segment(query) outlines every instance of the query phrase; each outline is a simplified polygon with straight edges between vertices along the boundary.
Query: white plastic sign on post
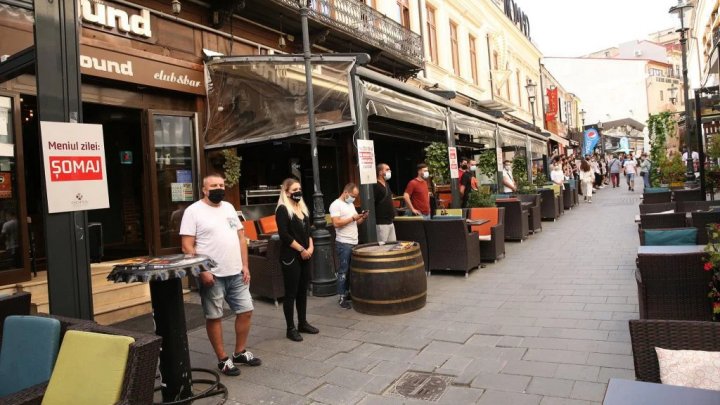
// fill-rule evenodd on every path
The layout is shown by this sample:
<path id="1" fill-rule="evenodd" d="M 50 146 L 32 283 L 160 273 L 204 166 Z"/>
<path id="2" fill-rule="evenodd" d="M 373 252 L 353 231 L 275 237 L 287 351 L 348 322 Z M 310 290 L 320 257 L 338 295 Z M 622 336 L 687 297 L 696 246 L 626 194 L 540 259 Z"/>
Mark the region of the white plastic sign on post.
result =
<path id="1" fill-rule="evenodd" d="M 459 177 L 458 168 L 457 150 L 456 147 L 448 147 L 449 164 L 450 172 L 450 178 L 455 179 Z"/>
<path id="2" fill-rule="evenodd" d="M 357 140 L 358 155 L 360 176 L 360 184 L 374 184 L 377 182 L 374 146 L 373 140 Z"/>
<path id="3" fill-rule="evenodd" d="M 102 126 L 95 124 L 82 124 L 44 121 L 40 123 L 46 187 L 49 213 L 54 213 L 109 208 L 109 202 Z"/>

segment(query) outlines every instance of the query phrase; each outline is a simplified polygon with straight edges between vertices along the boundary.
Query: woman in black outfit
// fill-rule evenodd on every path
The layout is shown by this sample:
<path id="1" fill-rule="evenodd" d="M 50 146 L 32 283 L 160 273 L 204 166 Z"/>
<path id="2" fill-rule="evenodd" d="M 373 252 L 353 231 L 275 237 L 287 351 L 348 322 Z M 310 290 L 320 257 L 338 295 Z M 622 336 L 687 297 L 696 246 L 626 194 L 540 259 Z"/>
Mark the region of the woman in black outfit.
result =
<path id="1" fill-rule="evenodd" d="M 281 192 L 276 210 L 276 220 L 280 239 L 282 243 L 280 254 L 281 267 L 284 281 L 285 293 L 283 300 L 283 309 L 287 326 L 287 338 L 294 341 L 302 341 L 303 339 L 299 332 L 316 334 L 320 331 L 308 323 L 306 318 L 307 300 L 307 292 L 310 275 L 310 262 L 314 249 L 313 241 L 310 235 L 310 222 L 308 210 L 302 198 L 301 184 L 295 179 L 289 178 L 282 182 Z M 297 306 L 298 318 L 298 325 L 296 329 L 294 321 L 294 306 Z"/>

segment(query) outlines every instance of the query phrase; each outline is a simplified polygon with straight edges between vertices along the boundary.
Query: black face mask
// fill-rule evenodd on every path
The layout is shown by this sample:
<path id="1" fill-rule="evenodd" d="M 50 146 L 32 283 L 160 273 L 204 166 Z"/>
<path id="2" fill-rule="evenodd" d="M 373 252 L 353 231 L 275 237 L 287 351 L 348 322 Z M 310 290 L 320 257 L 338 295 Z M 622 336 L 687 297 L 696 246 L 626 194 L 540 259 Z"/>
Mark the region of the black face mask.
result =
<path id="1" fill-rule="evenodd" d="M 467 170 L 468 166 L 466 164 L 462 164 L 461 167 L 462 170 Z"/>
<path id="2" fill-rule="evenodd" d="M 303 195 L 302 191 L 297 191 L 295 192 L 290 194 L 291 197 L 293 201 L 300 202 L 302 199 Z"/>
<path id="3" fill-rule="evenodd" d="M 219 204 L 223 199 L 225 195 L 225 190 L 223 189 L 213 189 L 208 191 L 208 198 L 211 202 L 215 204 Z"/>

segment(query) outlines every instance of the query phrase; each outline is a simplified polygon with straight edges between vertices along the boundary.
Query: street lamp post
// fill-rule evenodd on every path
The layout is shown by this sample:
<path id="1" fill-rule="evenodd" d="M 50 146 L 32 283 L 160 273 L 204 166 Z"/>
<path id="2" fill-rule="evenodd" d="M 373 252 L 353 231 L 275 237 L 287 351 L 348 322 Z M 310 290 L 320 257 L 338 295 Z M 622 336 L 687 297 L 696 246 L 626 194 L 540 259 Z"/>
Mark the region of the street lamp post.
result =
<path id="1" fill-rule="evenodd" d="M 582 126 L 581 130 L 584 130 L 585 122 L 585 117 L 587 112 L 583 109 L 579 112 L 581 118 Z"/>
<path id="2" fill-rule="evenodd" d="M 317 139 L 315 127 L 314 100 L 312 77 L 311 52 L 309 36 L 308 19 L 308 0 L 297 0 L 300 10 L 302 30 L 303 52 L 306 80 L 308 112 L 308 125 L 310 137 L 314 188 L 313 199 L 313 220 L 314 228 L 312 235 L 314 246 L 312 281 L 312 293 L 316 296 L 328 296 L 336 294 L 337 277 L 335 272 L 333 256 L 330 240 L 330 234 L 325 227 L 326 225 L 323 196 L 321 191 L 317 145 Z"/>
<path id="3" fill-rule="evenodd" d="M 536 90 L 537 84 L 533 83 L 531 79 L 528 79 L 525 87 L 527 91 L 528 95 L 528 99 L 530 103 L 531 107 L 532 117 L 533 131 L 537 130 L 536 129 L 536 123 L 535 108 L 534 106 L 536 98 Z"/>
<path id="4" fill-rule="evenodd" d="M 687 165 L 686 177 L 686 181 L 691 182 L 695 180 L 691 147 L 690 147 L 692 138 L 691 129 L 691 122 L 690 103 L 688 102 L 689 96 L 688 70 L 687 65 L 687 41 L 686 32 L 688 29 L 685 25 L 685 20 L 689 15 L 693 5 L 683 0 L 678 0 L 678 4 L 670 8 L 669 13 L 678 15 L 681 25 L 678 31 L 680 34 L 680 41 L 682 52 L 683 93 L 684 101 L 687 157 L 686 161 Z"/>

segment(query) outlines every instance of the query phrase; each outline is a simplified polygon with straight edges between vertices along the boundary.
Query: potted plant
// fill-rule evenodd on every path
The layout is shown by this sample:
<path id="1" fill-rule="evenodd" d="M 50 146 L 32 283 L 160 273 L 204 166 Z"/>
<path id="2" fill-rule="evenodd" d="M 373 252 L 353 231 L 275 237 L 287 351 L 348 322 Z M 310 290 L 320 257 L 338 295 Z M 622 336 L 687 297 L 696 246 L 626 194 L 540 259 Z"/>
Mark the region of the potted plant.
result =
<path id="1" fill-rule="evenodd" d="M 479 190 L 475 190 L 471 192 L 468 198 L 468 208 L 496 207 L 495 199 L 495 196 L 486 189 L 482 188 Z"/>
<path id="2" fill-rule="evenodd" d="M 488 149 L 480 152 L 477 158 L 477 164 L 478 170 L 480 175 L 487 177 L 489 180 L 490 184 L 495 184 L 497 180 L 496 181 L 498 171 L 497 166 L 497 160 L 496 153 L 494 149 Z"/>
<path id="3" fill-rule="evenodd" d="M 708 231 L 709 241 L 705 249 L 708 254 L 707 260 L 704 266 L 704 271 L 713 271 L 713 276 L 711 281 L 708 286 L 709 288 L 708 296 L 712 310 L 712 319 L 717 322 L 720 321 L 720 224 L 710 224 L 708 227 Z"/>
<path id="4" fill-rule="evenodd" d="M 666 159 L 661 163 L 660 168 L 662 183 L 668 184 L 672 187 L 684 187 L 684 181 L 686 169 L 679 154 L 675 154 L 671 159 Z"/>
<path id="5" fill-rule="evenodd" d="M 428 166 L 429 171 L 433 182 L 434 192 L 438 200 L 438 209 L 441 205 L 446 208 L 449 207 L 452 200 L 450 188 L 450 173 L 449 166 L 448 149 L 446 144 L 441 142 L 433 142 L 425 148 L 425 162 Z"/>

